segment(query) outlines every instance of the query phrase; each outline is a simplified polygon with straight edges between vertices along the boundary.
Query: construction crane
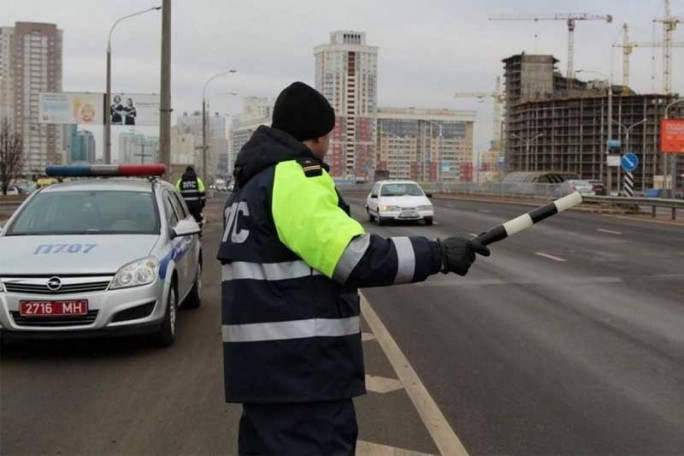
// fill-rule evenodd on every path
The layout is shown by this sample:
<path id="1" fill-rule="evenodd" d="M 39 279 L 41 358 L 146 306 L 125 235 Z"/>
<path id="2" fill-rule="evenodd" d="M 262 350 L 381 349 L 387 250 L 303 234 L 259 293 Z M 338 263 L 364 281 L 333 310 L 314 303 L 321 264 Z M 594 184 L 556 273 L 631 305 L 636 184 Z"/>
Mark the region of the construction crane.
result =
<path id="1" fill-rule="evenodd" d="M 672 56 L 672 49 L 673 45 L 672 40 L 672 35 L 679 23 L 684 22 L 684 18 L 672 16 L 670 6 L 670 0 L 664 0 L 664 19 L 656 19 L 653 21 L 663 23 L 664 28 L 663 77 L 663 89 L 665 94 L 667 95 L 671 94 Z"/>
<path id="2" fill-rule="evenodd" d="M 501 90 L 500 77 L 496 77 L 495 92 L 458 92 L 454 94 L 454 98 L 476 98 L 480 100 L 487 98 L 493 98 L 493 124 L 492 147 L 495 149 L 500 150 L 501 131 L 501 115 L 504 98 L 504 94 Z"/>
<path id="3" fill-rule="evenodd" d="M 623 50 L 623 95 L 627 95 L 629 90 L 630 82 L 630 56 L 634 48 L 639 47 L 659 48 L 668 46 L 665 42 L 630 42 L 628 35 L 628 26 L 625 22 L 623 25 L 623 43 L 620 45 L 613 45 L 613 47 L 621 47 Z M 670 43 L 670 47 L 684 47 L 684 42 L 674 42 Z M 663 82 L 665 85 L 665 76 Z"/>
<path id="4" fill-rule="evenodd" d="M 566 20 L 568 31 L 568 39 L 567 72 L 566 77 L 573 78 L 574 42 L 574 38 L 575 22 L 579 20 L 604 20 L 608 23 L 611 23 L 613 18 L 612 15 L 597 15 L 586 13 L 556 13 L 558 14 L 529 16 L 525 15 L 501 16 L 495 16 L 488 18 L 491 20 L 532 20 L 536 21 L 547 20 Z"/>

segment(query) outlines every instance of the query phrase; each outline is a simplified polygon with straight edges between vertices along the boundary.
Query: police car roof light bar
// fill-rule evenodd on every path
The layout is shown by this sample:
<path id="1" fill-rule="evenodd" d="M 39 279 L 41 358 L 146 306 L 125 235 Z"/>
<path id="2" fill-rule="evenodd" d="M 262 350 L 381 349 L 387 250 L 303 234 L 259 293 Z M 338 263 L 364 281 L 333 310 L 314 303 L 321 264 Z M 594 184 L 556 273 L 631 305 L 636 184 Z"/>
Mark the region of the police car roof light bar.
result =
<path id="1" fill-rule="evenodd" d="M 166 173 L 166 166 L 163 164 L 122 164 L 118 165 L 102 164 L 87 165 L 49 165 L 45 168 L 47 176 L 74 177 L 119 176 L 124 177 L 143 176 L 160 176 Z"/>
<path id="2" fill-rule="evenodd" d="M 524 230 L 541 221 L 551 216 L 564 211 L 582 202 L 582 195 L 578 192 L 574 192 L 545 205 L 519 216 L 478 235 L 476 239 L 483 244 L 487 245 L 502 240 L 512 235 Z"/>

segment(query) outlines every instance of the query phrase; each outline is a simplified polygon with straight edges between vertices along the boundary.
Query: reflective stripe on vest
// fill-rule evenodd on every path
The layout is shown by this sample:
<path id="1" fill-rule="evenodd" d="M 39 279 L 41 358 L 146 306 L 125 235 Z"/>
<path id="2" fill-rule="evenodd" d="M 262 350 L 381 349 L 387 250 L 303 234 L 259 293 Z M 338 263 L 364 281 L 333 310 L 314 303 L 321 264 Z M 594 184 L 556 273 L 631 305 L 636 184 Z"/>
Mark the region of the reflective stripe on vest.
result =
<path id="1" fill-rule="evenodd" d="M 233 262 L 222 265 L 222 281 L 239 280 L 243 279 L 262 280 L 272 281 L 294 279 L 321 274 L 320 272 L 313 269 L 302 260 L 277 263 L 267 263 Z"/>
<path id="2" fill-rule="evenodd" d="M 321 337 L 336 337 L 347 336 L 360 333 L 360 319 L 357 315 L 349 318 L 333 319 L 313 319 L 279 322 L 262 323 L 235 325 L 222 325 L 222 331 L 223 341 L 228 343 L 269 341 Z"/>
<path id="3" fill-rule="evenodd" d="M 398 260 L 398 268 L 394 283 L 396 284 L 412 282 L 415 271 L 415 262 L 416 264 L 415 254 L 412 243 L 408 237 L 393 237 L 389 239 L 394 243 L 397 252 Z"/>

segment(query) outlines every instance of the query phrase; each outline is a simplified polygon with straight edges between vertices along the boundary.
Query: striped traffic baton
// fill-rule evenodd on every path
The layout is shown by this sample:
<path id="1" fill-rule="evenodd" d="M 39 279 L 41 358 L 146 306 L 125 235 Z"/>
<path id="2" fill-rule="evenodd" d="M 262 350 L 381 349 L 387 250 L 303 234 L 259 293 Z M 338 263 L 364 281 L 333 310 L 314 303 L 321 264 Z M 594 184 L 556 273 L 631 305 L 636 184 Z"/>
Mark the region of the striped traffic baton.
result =
<path id="1" fill-rule="evenodd" d="M 495 227 L 477 236 L 476 240 L 485 245 L 499 241 L 526 229 L 539 222 L 551 216 L 566 210 L 582 202 L 582 197 L 579 192 L 574 192 L 544 206 L 540 207 Z"/>

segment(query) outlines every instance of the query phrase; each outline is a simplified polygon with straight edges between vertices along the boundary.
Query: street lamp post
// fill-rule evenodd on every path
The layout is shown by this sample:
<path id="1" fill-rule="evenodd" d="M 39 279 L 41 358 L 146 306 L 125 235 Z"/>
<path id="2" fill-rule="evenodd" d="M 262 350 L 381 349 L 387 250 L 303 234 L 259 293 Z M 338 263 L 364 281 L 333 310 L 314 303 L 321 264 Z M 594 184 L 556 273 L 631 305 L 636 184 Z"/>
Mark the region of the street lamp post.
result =
<path id="1" fill-rule="evenodd" d="M 677 155 L 671 154 L 669 161 L 671 162 L 669 194 L 669 198 L 674 198 L 676 189 L 677 165 Z M 668 119 L 668 114 L 669 108 L 678 103 L 684 102 L 684 98 L 680 98 L 668 104 L 665 108 L 664 115 L 664 119 Z M 666 182 L 667 166 L 668 160 L 664 158 L 665 164 L 663 172 L 664 183 Z M 667 154 L 663 153 L 664 157 L 667 157 Z"/>
<path id="2" fill-rule="evenodd" d="M 436 122 L 426 119 L 423 120 L 431 124 L 430 137 L 430 150 L 432 145 L 432 125 L 438 125 L 438 141 L 437 146 L 439 158 L 440 162 L 442 158 L 442 149 L 443 127 L 442 123 Z M 422 172 L 423 170 L 422 180 L 425 181 L 425 164 L 429 162 L 429 151 L 425 150 L 426 157 L 424 157 L 422 167 L 421 165 Z M 440 175 L 441 173 L 439 160 L 438 162 L 436 176 L 438 183 L 440 180 Z M 429 168 L 428 170 L 428 178 L 429 176 Z"/>
<path id="3" fill-rule="evenodd" d="M 535 136 L 531 138 L 524 138 L 514 133 L 511 133 L 511 136 L 516 138 L 524 142 L 525 146 L 526 159 L 526 163 L 525 170 L 528 171 L 530 170 L 530 147 L 533 142 L 544 135 L 544 133 L 540 133 Z"/>
<path id="4" fill-rule="evenodd" d="M 647 117 L 629 126 L 625 126 L 621 123 L 616 120 L 613 120 L 619 127 L 624 129 L 625 133 L 625 149 L 626 153 L 629 153 L 629 143 L 630 133 L 631 129 L 648 121 Z M 622 179 L 621 172 L 621 164 L 617 169 L 618 175 L 617 173 L 618 196 L 619 196 L 621 192 L 621 177 Z"/>
<path id="5" fill-rule="evenodd" d="M 111 163 L 111 88 L 111 41 L 114 28 L 123 20 L 152 11 L 163 9 L 159 6 L 157 7 L 153 7 L 124 16 L 120 18 L 114 23 L 110 29 L 108 37 L 106 57 L 106 90 L 104 107 L 105 127 L 105 142 L 104 159 L 107 164 Z"/>
<path id="6" fill-rule="evenodd" d="M 206 100 L 206 90 L 209 83 L 213 80 L 221 76 L 232 73 L 234 73 L 238 70 L 230 69 L 218 73 L 209 78 L 205 83 L 203 87 L 202 98 L 202 178 L 208 182 L 207 175 L 207 123 Z"/>
<path id="7" fill-rule="evenodd" d="M 613 59 L 611 53 L 610 66 L 610 75 L 608 78 L 602 73 L 594 71 L 579 69 L 575 71 L 575 73 L 584 72 L 597 74 L 608 81 L 608 91 L 607 89 L 608 104 L 607 138 L 606 145 L 606 171 L 607 179 L 606 181 L 609 194 L 612 190 L 612 172 L 610 171 L 610 167 L 607 162 L 608 155 L 610 154 L 610 149 L 607 142 L 612 140 L 612 124 L 613 118 L 612 114 L 613 108 Z M 603 176 L 603 168 L 604 160 L 601 158 L 599 165 L 599 174 Z M 619 185 L 619 178 L 618 180 L 618 187 Z M 618 174 L 619 172 L 619 166 L 618 168 Z"/>

